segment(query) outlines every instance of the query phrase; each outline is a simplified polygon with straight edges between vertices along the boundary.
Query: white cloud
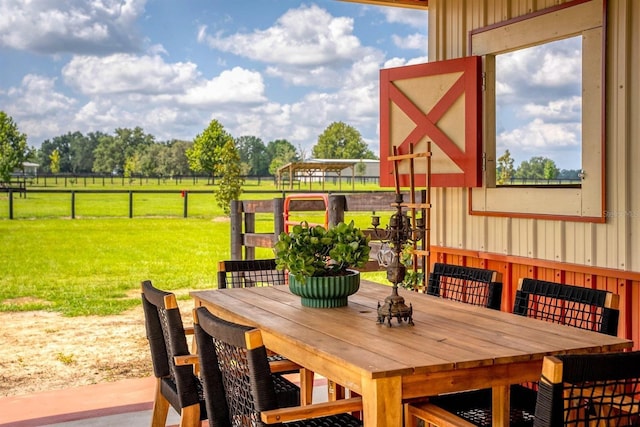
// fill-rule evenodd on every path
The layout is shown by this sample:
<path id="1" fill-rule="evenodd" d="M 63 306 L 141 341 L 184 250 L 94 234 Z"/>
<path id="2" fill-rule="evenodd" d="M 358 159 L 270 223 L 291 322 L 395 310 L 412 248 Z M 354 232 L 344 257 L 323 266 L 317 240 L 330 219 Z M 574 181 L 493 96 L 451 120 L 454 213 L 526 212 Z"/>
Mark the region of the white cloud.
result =
<path id="1" fill-rule="evenodd" d="M 551 92 L 556 96 L 562 96 L 579 90 L 582 76 L 582 55 L 579 36 L 515 51 L 496 56 L 497 81 L 506 82 L 506 86 L 498 87 L 499 94 L 512 94 L 527 98 Z"/>
<path id="2" fill-rule="evenodd" d="M 548 150 L 548 152 L 561 147 L 580 147 L 581 143 L 579 139 L 581 132 L 580 123 L 546 123 L 541 118 L 536 118 L 523 127 L 506 132 L 500 133 L 497 137 L 498 152 L 502 151 L 506 148 L 511 149 L 521 149 L 527 152 L 532 152 L 536 155 L 544 155 L 544 150 Z"/>
<path id="3" fill-rule="evenodd" d="M 549 87 L 558 87 L 567 85 L 568 82 L 576 82 L 581 80 L 582 74 L 582 57 L 581 50 L 573 49 L 568 53 L 566 48 L 561 51 L 549 51 L 543 53 L 542 65 L 532 77 L 532 83 Z"/>
<path id="4" fill-rule="evenodd" d="M 160 56 L 138 56 L 130 54 L 115 54 L 106 57 L 84 56 L 75 56 L 62 70 L 62 74 L 67 84 L 84 94 L 91 95 L 108 94 L 132 92 L 151 94 L 181 93 L 198 77 L 196 64 L 188 62 L 166 63 Z"/>
<path id="5" fill-rule="evenodd" d="M 427 51 L 427 38 L 426 34 L 415 33 L 405 37 L 401 37 L 397 35 L 393 35 L 392 38 L 394 45 L 402 49 L 410 49 L 414 50 Z"/>
<path id="6" fill-rule="evenodd" d="M 17 115 L 34 115 L 43 117 L 61 110 L 70 110 L 76 101 L 55 90 L 55 79 L 31 74 L 27 74 L 23 79 L 20 87 L 14 88 L 10 88 L 7 94 L 12 100 L 13 106 L 12 111 L 15 111 Z"/>
<path id="7" fill-rule="evenodd" d="M 238 33 L 226 36 L 220 33 L 214 35 L 208 34 L 206 27 L 200 27 L 198 34 L 198 40 L 217 50 L 271 65 L 265 70 L 269 76 L 276 77 L 296 86 L 312 85 L 330 87 L 335 85 L 344 69 L 350 66 L 353 59 L 367 53 L 370 49 L 362 47 L 358 38 L 353 35 L 353 18 L 345 17 L 333 17 L 326 10 L 314 5 L 289 10 L 278 19 L 273 26 L 263 30 L 255 30 L 249 33 Z"/>
<path id="8" fill-rule="evenodd" d="M 4 108 L 13 118 L 18 125 L 21 132 L 27 134 L 29 145 L 32 145 L 34 139 L 39 139 L 45 136 L 63 133 L 66 125 L 70 120 L 77 101 L 57 91 L 55 85 L 56 79 L 32 74 L 28 74 L 22 80 L 20 86 L 10 88 L 5 92 Z"/>
<path id="9" fill-rule="evenodd" d="M 346 17 L 333 17 L 325 10 L 314 5 L 289 10 L 279 18 L 273 26 L 265 30 L 256 30 L 250 33 L 239 33 L 225 37 L 221 34 L 212 35 L 206 34 L 206 28 L 200 28 L 198 39 L 206 43 L 212 48 L 262 62 L 293 65 L 313 68 L 318 65 L 350 60 L 361 47 L 358 38 L 353 35 L 353 19 Z"/>
<path id="10" fill-rule="evenodd" d="M 19 86 L 6 89 L 2 95 L 2 102 L 8 112 L 19 124 L 20 130 L 28 135 L 30 144 L 72 131 L 88 132 L 99 131 L 110 133 L 116 128 L 140 126 L 159 140 L 176 138 L 191 139 L 213 118 L 229 118 L 229 127 L 236 127 L 240 122 L 233 116 L 239 111 L 246 110 L 248 105 L 254 105 L 266 102 L 262 77 L 259 73 L 238 67 L 224 71 L 210 79 L 205 79 L 198 73 L 196 65 L 191 63 L 168 63 L 158 56 L 137 56 L 125 54 L 119 54 L 101 58 L 82 56 L 73 58 L 62 70 L 65 82 L 86 96 L 76 97 L 66 96 L 56 89 L 56 79 L 37 75 L 26 75 Z"/>
<path id="11" fill-rule="evenodd" d="M 134 24 L 144 9 L 146 0 L 126 0 L 122 1 L 104 0 L 68 0 L 64 2 L 44 1 L 5 0 L 0 3 L 0 46 L 46 54 L 73 53 L 103 53 L 138 50 L 140 43 Z"/>
<path id="12" fill-rule="evenodd" d="M 259 73 L 243 69 L 239 67 L 236 67 L 231 70 L 224 71 L 217 77 L 210 80 L 200 82 L 196 85 L 188 89 L 184 95 L 177 98 L 183 103 L 187 105 L 197 105 L 201 106 L 214 105 L 221 105 L 231 103 L 252 103 L 265 102 L 264 89 L 264 84 L 262 77 Z"/>
<path id="13" fill-rule="evenodd" d="M 396 57 L 386 60 L 382 67 L 383 69 L 390 68 L 400 67 L 408 65 L 413 65 L 427 63 L 429 58 L 426 56 L 421 56 L 419 57 L 411 58 L 409 59 Z"/>
<path id="14" fill-rule="evenodd" d="M 381 7 L 380 9 L 385 15 L 387 22 L 394 23 L 404 24 L 414 28 L 423 29 L 426 34 L 427 30 L 427 22 L 428 12 L 415 9 L 392 7 Z"/>
<path id="15" fill-rule="evenodd" d="M 547 121 L 551 120 L 556 121 L 571 121 L 575 122 L 581 120 L 582 104 L 582 98 L 578 96 L 574 96 L 570 98 L 563 98 L 550 101 L 546 105 L 534 104 L 526 104 L 523 109 L 523 116 L 534 117 L 538 117 Z"/>

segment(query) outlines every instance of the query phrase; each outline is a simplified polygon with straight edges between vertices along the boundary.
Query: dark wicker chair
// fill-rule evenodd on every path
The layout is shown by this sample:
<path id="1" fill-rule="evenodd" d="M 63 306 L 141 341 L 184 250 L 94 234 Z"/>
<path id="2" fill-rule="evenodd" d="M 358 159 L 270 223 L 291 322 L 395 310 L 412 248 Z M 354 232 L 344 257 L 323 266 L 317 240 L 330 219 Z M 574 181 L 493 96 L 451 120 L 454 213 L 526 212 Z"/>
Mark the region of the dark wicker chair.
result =
<path id="1" fill-rule="evenodd" d="M 261 334 L 258 329 L 229 322 L 214 316 L 204 306 L 194 310 L 194 322 L 195 334 L 199 350 L 200 367 L 210 426 L 259 426 L 284 423 L 288 426 L 362 426 L 361 422 L 346 412 L 362 411 L 362 403 L 360 398 L 304 406 L 284 407 L 292 402 L 279 400 L 273 378 L 269 373 L 269 365 L 266 349 L 263 344 Z M 225 399 L 220 398 L 224 394 Z"/>
<path id="2" fill-rule="evenodd" d="M 611 292 L 595 289 L 561 284 L 528 278 L 520 279 L 519 286 L 515 296 L 513 312 L 515 314 L 567 325 L 587 330 L 591 330 L 610 335 L 617 336 L 619 313 L 619 296 Z"/>
<path id="3" fill-rule="evenodd" d="M 277 270 L 275 259 L 255 259 L 253 260 L 226 260 L 218 262 L 218 288 L 237 287 L 248 287 L 261 286 L 282 285 L 286 284 L 285 277 L 285 271 Z"/>
<path id="4" fill-rule="evenodd" d="M 640 426 L 640 352 L 631 352 L 550 356 L 545 357 L 536 401 L 534 427 L 579 426 Z"/>
<path id="5" fill-rule="evenodd" d="M 282 285 L 286 285 L 286 276 L 284 271 L 276 269 L 276 263 L 275 259 L 251 259 L 249 260 L 223 260 L 218 263 L 217 283 L 219 289 L 231 288 Z M 301 387 L 303 391 L 302 403 L 312 403 L 314 373 L 304 369 L 285 359 L 281 356 L 269 351 L 269 359 L 273 366 L 276 363 L 282 363 L 282 367 L 278 371 L 283 374 L 295 372 L 301 374 Z M 287 363 L 290 368 L 286 369 Z"/>
<path id="6" fill-rule="evenodd" d="M 535 318 L 617 336 L 619 296 L 607 291 L 569 285 L 528 278 L 520 280 L 514 303 L 514 314 Z M 463 425 L 486 427 L 492 425 L 491 408 L 491 388 L 466 392 L 443 395 L 432 398 L 426 403 L 418 403 L 412 406 L 408 405 L 407 410 L 415 416 L 437 425 L 448 422 Z M 511 385 L 511 395 L 510 426 L 533 426 L 537 388 L 537 384 Z"/>
<path id="7" fill-rule="evenodd" d="M 172 406 L 181 416 L 180 426 L 199 426 L 207 417 L 205 402 L 198 370 L 198 358 L 189 352 L 186 335 L 193 334 L 194 327 L 184 327 L 178 305 L 174 294 L 155 288 L 150 281 L 142 281 L 142 300 L 148 341 L 150 346 L 154 375 L 157 379 L 152 420 L 152 427 L 165 426 L 169 407 Z M 273 376 L 283 399 L 299 403 L 300 395 L 300 388 L 281 377 L 280 373 L 290 371 L 291 362 L 286 363 L 274 362 L 269 368 L 275 372 Z"/>
<path id="8" fill-rule="evenodd" d="M 186 356 L 190 354 L 184 328 L 175 295 L 155 288 L 150 281 L 142 281 L 142 303 L 144 312 L 147 337 L 149 342 L 154 375 L 157 379 L 151 427 L 165 426 L 169 407 L 172 406 L 180 415 L 180 426 L 200 426 L 202 421 L 207 418 L 201 386 L 199 379 L 195 374 L 193 365 L 178 366 L 175 362 L 175 356 Z M 192 328 L 187 328 L 187 332 L 192 332 Z"/>
<path id="9" fill-rule="evenodd" d="M 499 310 L 501 306 L 502 287 L 501 274 L 497 271 L 478 268 L 454 265 L 439 263 L 435 263 L 428 279 L 427 294 L 432 295 L 439 296 L 443 298 Z"/>

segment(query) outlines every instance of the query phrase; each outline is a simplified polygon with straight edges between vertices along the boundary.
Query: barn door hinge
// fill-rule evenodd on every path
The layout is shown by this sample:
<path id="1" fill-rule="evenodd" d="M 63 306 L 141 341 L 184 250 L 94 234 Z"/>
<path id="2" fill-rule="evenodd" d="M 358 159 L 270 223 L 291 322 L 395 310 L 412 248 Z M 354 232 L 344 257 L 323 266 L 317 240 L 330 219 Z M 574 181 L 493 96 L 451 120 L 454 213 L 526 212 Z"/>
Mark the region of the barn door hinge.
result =
<path id="1" fill-rule="evenodd" d="M 481 79 L 481 89 L 483 92 L 486 91 L 486 72 L 482 72 Z"/>
<path id="2" fill-rule="evenodd" d="M 486 170 L 487 157 L 486 152 L 483 152 L 482 155 L 482 171 L 485 172 Z"/>

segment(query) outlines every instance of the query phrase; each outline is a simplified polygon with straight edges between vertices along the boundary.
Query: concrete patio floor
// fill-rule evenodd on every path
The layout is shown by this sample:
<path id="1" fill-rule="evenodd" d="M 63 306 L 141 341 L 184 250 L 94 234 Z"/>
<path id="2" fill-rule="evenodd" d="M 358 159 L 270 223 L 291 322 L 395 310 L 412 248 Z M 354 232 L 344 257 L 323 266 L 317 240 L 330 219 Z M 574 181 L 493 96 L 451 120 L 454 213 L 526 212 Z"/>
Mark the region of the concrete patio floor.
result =
<path id="1" fill-rule="evenodd" d="M 130 379 L 109 383 L 104 383 L 60 390 L 36 393 L 29 395 L 10 397 L 0 397 L 0 427 L 33 427 L 42 426 L 65 427 L 109 427 L 113 426 L 142 427 L 149 427 L 151 418 L 155 381 L 154 377 L 141 379 Z M 318 378 L 314 383 L 314 402 L 326 401 L 327 395 L 326 379 Z M 179 415 L 171 409 L 167 421 L 167 426 L 177 426 L 179 422 Z M 203 427 L 208 426 L 205 421 Z"/>

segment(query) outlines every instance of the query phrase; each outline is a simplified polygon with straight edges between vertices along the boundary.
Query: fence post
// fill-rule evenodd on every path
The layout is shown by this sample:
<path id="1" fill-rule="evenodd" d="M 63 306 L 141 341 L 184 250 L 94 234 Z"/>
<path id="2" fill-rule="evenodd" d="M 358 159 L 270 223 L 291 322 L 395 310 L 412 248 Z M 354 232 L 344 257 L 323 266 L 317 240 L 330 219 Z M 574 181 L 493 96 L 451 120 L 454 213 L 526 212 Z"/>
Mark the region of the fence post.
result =
<path id="1" fill-rule="evenodd" d="M 255 212 L 245 212 L 243 221 L 244 225 L 244 233 L 247 234 L 251 233 L 255 233 Z M 245 244 L 244 247 L 244 259 L 250 260 L 255 258 L 255 246 L 249 246 Z"/>
<path id="2" fill-rule="evenodd" d="M 13 210 L 13 190 L 11 189 L 8 190 L 9 204 L 9 219 L 14 219 Z"/>
<path id="3" fill-rule="evenodd" d="M 230 239 L 231 247 L 231 260 L 242 260 L 242 202 L 238 200 L 231 200 L 230 223 L 230 231 L 231 235 Z"/>
<path id="4" fill-rule="evenodd" d="M 284 230 L 284 198 L 273 198 L 274 224 L 274 243 L 276 242 L 279 236 Z"/>
<path id="5" fill-rule="evenodd" d="M 130 190 L 129 193 L 129 218 L 133 218 L 133 191 Z"/>
<path id="6" fill-rule="evenodd" d="M 71 191 L 71 219 L 75 219 L 75 191 Z"/>
<path id="7" fill-rule="evenodd" d="M 183 212 L 183 217 L 186 218 L 187 218 L 188 214 L 188 197 L 189 191 L 185 189 L 184 193 Z"/>
<path id="8" fill-rule="evenodd" d="M 328 199 L 329 207 L 328 205 L 329 213 L 329 226 L 335 225 L 341 222 L 344 222 L 344 214 L 346 206 L 346 197 L 343 195 L 336 195 L 330 194 Z"/>

